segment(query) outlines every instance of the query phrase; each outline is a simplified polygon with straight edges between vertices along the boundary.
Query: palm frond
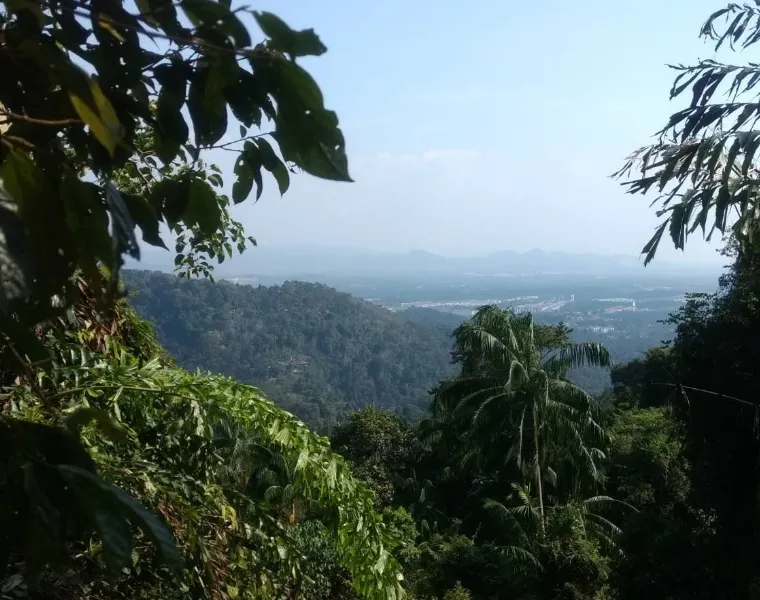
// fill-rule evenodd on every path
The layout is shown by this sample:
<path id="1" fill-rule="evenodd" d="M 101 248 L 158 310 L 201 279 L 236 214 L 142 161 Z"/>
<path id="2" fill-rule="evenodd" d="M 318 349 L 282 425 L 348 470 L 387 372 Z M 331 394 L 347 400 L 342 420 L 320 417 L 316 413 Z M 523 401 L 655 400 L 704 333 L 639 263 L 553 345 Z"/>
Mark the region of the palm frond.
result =
<path id="1" fill-rule="evenodd" d="M 601 367 L 611 367 L 613 364 L 610 354 L 602 344 L 589 342 L 574 344 L 561 349 L 544 363 L 544 368 L 553 373 L 565 372 L 570 369 L 586 366 Z"/>

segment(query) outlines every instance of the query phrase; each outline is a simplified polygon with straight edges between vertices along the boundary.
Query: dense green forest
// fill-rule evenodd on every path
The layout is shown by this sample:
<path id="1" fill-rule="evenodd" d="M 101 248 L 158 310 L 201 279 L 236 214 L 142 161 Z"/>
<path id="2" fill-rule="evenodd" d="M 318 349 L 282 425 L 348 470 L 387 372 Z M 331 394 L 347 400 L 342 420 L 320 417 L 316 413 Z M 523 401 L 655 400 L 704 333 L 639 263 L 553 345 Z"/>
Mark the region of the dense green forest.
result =
<path id="1" fill-rule="evenodd" d="M 214 265 L 255 242 L 231 216 L 230 205 L 260 194 L 266 172 L 282 194 L 297 170 L 328 180 L 351 181 L 338 115 L 326 108 L 320 89 L 297 59 L 327 51 L 314 30 L 295 31 L 276 16 L 206 0 L 122 2 L 13 2 L 0 13 L 0 524 L 0 596 L 2 600 L 233 599 L 521 600 L 752 599 L 760 597 L 760 464 L 758 347 L 760 292 L 757 195 L 760 104 L 749 102 L 760 82 L 760 67 L 707 62 L 681 67 L 670 96 L 691 95 L 688 107 L 674 114 L 653 144 L 634 153 L 619 174 L 631 194 L 655 192 L 659 226 L 641 253 L 648 264 L 666 236 L 682 250 L 692 234 L 723 235 L 730 266 L 714 295 L 692 295 L 671 318 L 675 338 L 634 361 L 613 367 L 609 350 L 596 342 L 573 342 L 569 328 L 489 305 L 456 327 L 450 340 L 453 363 L 425 399 L 412 390 L 437 368 L 424 363 L 423 334 L 442 339 L 440 323 L 425 329 L 321 287 L 293 284 L 261 291 L 208 282 L 187 284 L 163 275 L 127 273 L 128 284 L 157 278 L 132 300 L 155 312 L 156 325 L 177 348 L 162 348 L 151 325 L 124 300 L 123 256 L 139 257 L 138 230 L 144 243 L 165 247 L 160 226 L 170 230 L 180 278 L 212 278 Z M 238 368 L 218 363 L 230 332 L 249 328 L 257 343 L 236 344 L 227 360 L 247 365 L 263 351 L 292 372 L 292 350 L 310 351 L 321 395 L 334 385 L 338 403 L 334 414 L 320 395 L 314 417 L 325 422 L 361 403 L 323 438 L 267 396 L 259 386 L 208 370 Z M 749 48 L 760 40 L 760 8 L 733 4 L 711 16 L 700 33 L 718 46 Z M 602 403 L 570 377 L 577 368 L 611 369 L 612 388 Z M 231 197 L 225 196 L 221 169 L 201 159 L 202 151 L 222 147 L 237 153 Z M 305 404 L 312 392 L 303 378 L 271 392 Z M 413 423 L 361 396 L 367 393 L 397 409 L 405 397 L 421 419 Z M 334 371 L 366 362 L 367 372 L 338 391 Z M 179 347 L 193 353 L 196 371 L 176 365 Z M 265 41 L 254 45 L 243 15 L 260 29 Z M 241 139 L 220 142 L 233 124 Z M 278 331 L 259 328 L 263 313 Z"/>
<path id="2" fill-rule="evenodd" d="M 450 328 L 446 331 L 413 323 L 384 309 L 322 285 L 294 282 L 278 286 L 256 288 L 224 282 L 188 281 L 157 272 L 126 271 L 124 275 L 130 302 L 140 314 L 155 325 L 161 344 L 187 369 L 201 368 L 232 376 L 244 382 L 258 385 L 282 406 L 322 432 L 351 412 L 367 404 L 390 409 L 413 421 L 418 420 L 427 408 L 427 392 L 452 373 Z"/>

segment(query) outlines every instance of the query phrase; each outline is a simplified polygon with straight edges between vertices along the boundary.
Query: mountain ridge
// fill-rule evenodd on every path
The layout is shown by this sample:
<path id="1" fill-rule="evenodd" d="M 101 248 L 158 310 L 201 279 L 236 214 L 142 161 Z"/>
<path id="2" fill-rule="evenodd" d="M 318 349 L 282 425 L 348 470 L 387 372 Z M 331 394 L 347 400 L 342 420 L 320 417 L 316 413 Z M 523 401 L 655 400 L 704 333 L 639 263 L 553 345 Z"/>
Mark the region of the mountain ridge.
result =
<path id="1" fill-rule="evenodd" d="M 410 421 L 423 415 L 429 401 L 428 390 L 452 374 L 450 330 L 412 322 L 393 312 L 322 284 L 291 282 L 275 286 L 250 286 L 221 281 L 187 280 L 159 272 L 127 270 L 123 273 L 130 303 L 142 317 L 152 322 L 162 344 L 182 367 L 221 373 L 260 387 L 276 403 L 296 415 L 317 430 L 324 432 L 350 412 L 368 404 L 391 409 Z"/>
<path id="2" fill-rule="evenodd" d="M 379 252 L 368 250 L 312 247 L 267 247 L 259 246 L 216 267 L 220 277 L 275 276 L 297 278 L 320 276 L 406 277 L 411 276 L 457 277 L 482 275 L 499 276 L 514 276 L 536 274 L 581 275 L 602 276 L 626 274 L 645 274 L 642 261 L 634 256 L 535 250 L 524 252 L 505 250 L 479 256 L 459 257 L 448 257 L 420 249 L 402 253 Z M 682 273 L 719 273 L 720 267 L 713 265 L 686 264 L 657 261 L 646 268 L 646 275 L 656 275 Z M 173 267 L 173 255 L 151 248 L 143 251 L 143 263 L 129 263 L 130 268 L 156 268 L 169 272 Z"/>

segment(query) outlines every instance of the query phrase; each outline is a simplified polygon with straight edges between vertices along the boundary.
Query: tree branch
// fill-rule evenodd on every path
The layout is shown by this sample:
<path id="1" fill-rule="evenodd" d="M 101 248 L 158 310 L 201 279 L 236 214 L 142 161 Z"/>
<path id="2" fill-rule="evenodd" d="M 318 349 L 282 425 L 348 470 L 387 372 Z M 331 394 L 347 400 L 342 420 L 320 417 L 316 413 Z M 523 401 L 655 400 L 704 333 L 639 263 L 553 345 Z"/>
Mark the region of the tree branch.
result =
<path id="1" fill-rule="evenodd" d="M 7 120 L 3 122 L 12 121 L 21 121 L 35 124 L 53 126 L 65 126 L 82 123 L 81 119 L 73 118 L 59 119 L 55 120 L 30 117 L 30 116 L 12 112 L 5 109 L 0 109 L 0 116 L 4 116 Z"/>

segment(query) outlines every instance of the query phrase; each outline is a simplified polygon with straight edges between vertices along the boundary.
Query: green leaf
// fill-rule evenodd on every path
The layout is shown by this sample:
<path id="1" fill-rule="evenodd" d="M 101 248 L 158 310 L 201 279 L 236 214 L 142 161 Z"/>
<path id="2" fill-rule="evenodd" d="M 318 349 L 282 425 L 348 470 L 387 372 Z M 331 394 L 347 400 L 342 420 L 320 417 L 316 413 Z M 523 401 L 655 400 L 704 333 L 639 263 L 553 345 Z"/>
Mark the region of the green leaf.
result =
<path id="1" fill-rule="evenodd" d="M 306 56 L 318 56 L 324 54 L 327 49 L 312 29 L 297 31 L 291 29 L 287 24 L 274 14 L 267 12 L 260 12 L 256 11 L 254 16 L 260 28 L 271 40 L 271 47 L 293 57 Z"/>
<path id="2" fill-rule="evenodd" d="M 32 0 L 5 0 L 5 4 L 11 13 L 18 13 L 24 10 L 28 10 L 35 18 L 39 24 L 43 24 L 44 21 L 42 9 L 42 5 Z"/>
<path id="3" fill-rule="evenodd" d="M 213 27 L 215 31 L 220 31 L 233 40 L 238 48 L 244 48 L 251 45 L 251 40 L 247 29 L 227 5 L 211 0 L 183 0 L 181 6 L 194 26 L 198 27 L 204 25 Z"/>
<path id="4" fill-rule="evenodd" d="M 45 476 L 45 472 L 30 462 L 26 462 L 21 468 L 23 476 L 23 488 L 28 504 L 27 510 L 31 513 L 26 525 L 24 532 L 28 539 L 27 544 L 31 545 L 37 555 L 37 560 L 55 560 L 60 554 L 63 549 L 63 531 L 61 513 L 44 491 L 47 486 L 43 486 L 40 478 Z"/>
<path id="5" fill-rule="evenodd" d="M 78 243 L 80 250 L 80 259 L 81 263 L 93 262 L 93 259 L 102 261 L 109 269 L 114 267 L 114 258 L 112 241 L 109 231 L 109 219 L 104 206 L 98 194 L 99 188 L 95 185 L 83 182 L 73 173 L 68 173 L 61 179 L 60 196 L 64 207 L 66 225 Z M 98 268 L 93 264 L 93 268 Z"/>
<path id="6" fill-rule="evenodd" d="M 270 144 L 263 138 L 258 138 L 257 144 L 260 151 L 262 163 L 265 169 L 271 173 L 277 182 L 279 190 L 282 196 L 288 190 L 290 181 L 288 169 L 275 153 Z"/>
<path id="7" fill-rule="evenodd" d="M 0 181 L 6 192 L 6 200 L 10 200 L 22 211 L 34 205 L 35 199 L 42 191 L 41 182 L 45 180 L 45 176 L 36 166 L 28 155 L 15 149 L 9 152 L 0 166 Z"/>
<path id="8" fill-rule="evenodd" d="M 152 8 L 148 0 L 135 0 L 136 5 L 144 21 L 154 27 L 158 28 L 160 25 L 159 23 L 152 14 Z"/>
<path id="9" fill-rule="evenodd" d="M 111 103 L 105 96 L 99 86 L 94 80 L 90 79 L 89 86 L 90 98 L 83 98 L 70 90 L 69 95 L 72 105 L 77 113 L 99 142 L 104 146 L 112 157 L 121 135 L 121 125 Z"/>
<path id="10" fill-rule="evenodd" d="M 259 199 L 263 190 L 263 183 L 260 170 L 262 166 L 262 156 L 257 145 L 250 141 L 247 141 L 236 162 L 234 170 L 237 179 L 233 186 L 232 195 L 234 204 L 238 204 L 247 198 L 252 189 L 254 181 L 257 183 L 257 192 L 256 199 Z"/>
<path id="11" fill-rule="evenodd" d="M 144 197 L 130 194 L 122 194 L 125 203 L 135 223 L 140 227 L 142 234 L 142 239 L 147 243 L 157 247 L 168 249 L 161 237 L 159 233 L 159 222 L 157 214 L 149 203 Z"/>
<path id="12" fill-rule="evenodd" d="M 179 223 L 186 209 L 189 199 L 189 181 L 188 177 L 182 177 L 178 179 L 165 178 L 152 187 L 150 198 L 150 203 L 158 215 L 161 215 L 171 227 Z"/>
<path id="13" fill-rule="evenodd" d="M 202 62 L 195 70 L 191 83 L 187 101 L 195 132 L 197 146 L 212 145 L 219 141 L 226 132 L 227 128 L 227 107 L 224 92 L 226 81 L 225 75 L 226 70 L 222 63 L 218 61 L 212 65 Z"/>
<path id="14" fill-rule="evenodd" d="M 156 116 L 158 123 L 156 144 L 158 157 L 166 164 L 170 163 L 177 155 L 181 146 L 187 142 L 189 131 L 181 110 L 185 102 L 186 86 L 186 65 L 180 64 L 161 65 L 155 69 L 155 75 L 161 86 L 157 104 Z"/>
<path id="15" fill-rule="evenodd" d="M 644 247 L 641 252 L 641 253 L 645 255 L 644 265 L 646 266 L 654 257 L 663 234 L 668 224 L 667 220 L 657 228 L 654 235 Z"/>
<path id="16" fill-rule="evenodd" d="M 123 569 L 131 564 L 132 544 L 132 536 L 127 522 L 123 516 L 121 508 L 114 503 L 112 487 L 95 474 L 70 465 L 60 465 L 56 468 L 63 478 L 76 495 L 79 501 L 86 509 L 86 514 L 93 524 L 103 544 L 103 557 L 107 566 L 112 573 L 118 573 Z"/>
<path id="17" fill-rule="evenodd" d="M 271 119 L 275 114 L 275 110 L 265 90 L 255 76 L 242 68 L 238 67 L 236 72 L 230 74 L 224 90 L 225 98 L 234 115 L 244 126 L 249 127 L 253 125 L 260 126 L 262 113 L 262 108 Z"/>
<path id="18" fill-rule="evenodd" d="M 128 522 L 109 506 L 91 502 L 95 498 L 91 495 L 86 495 L 90 503 L 94 504 L 92 511 L 92 517 L 97 531 L 103 543 L 103 558 L 107 567 L 112 573 L 117 574 L 132 564 L 132 537 Z"/>
<path id="19" fill-rule="evenodd" d="M 183 221 L 189 226 L 197 225 L 202 233 L 206 235 L 212 235 L 217 232 L 221 225 L 221 212 L 216 194 L 209 184 L 205 181 L 198 179 L 192 179 L 189 184 L 188 192 L 189 194 L 187 206 L 182 216 Z"/>
<path id="20" fill-rule="evenodd" d="M 324 179 L 350 182 L 344 137 L 338 126 L 338 120 L 335 113 L 324 108 L 322 93 L 313 78 L 299 66 L 283 59 L 271 58 L 265 60 L 257 57 L 252 59 L 252 64 L 277 102 L 276 135 L 284 160 L 294 163 L 308 173 Z"/>
<path id="21" fill-rule="evenodd" d="M 116 246 L 116 251 L 119 253 L 128 252 L 133 258 L 139 258 L 139 248 L 134 232 L 135 224 L 120 192 L 110 181 L 106 185 L 106 190 L 105 197 L 111 218 L 113 235 Z"/>

